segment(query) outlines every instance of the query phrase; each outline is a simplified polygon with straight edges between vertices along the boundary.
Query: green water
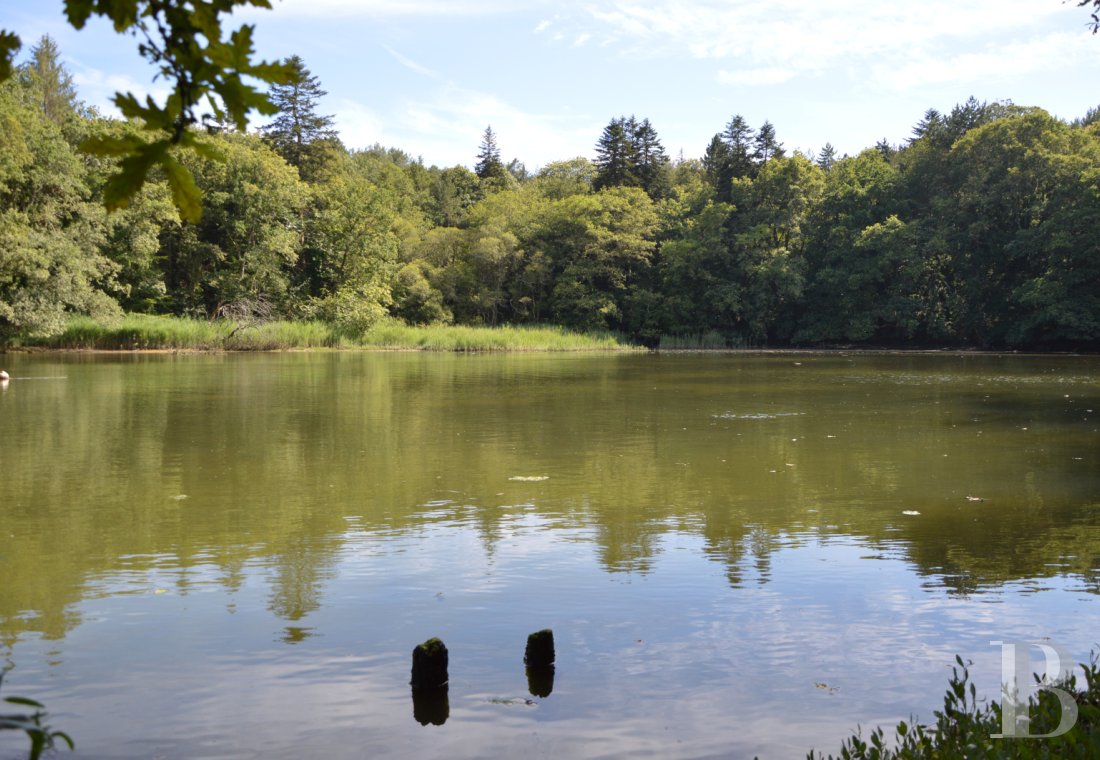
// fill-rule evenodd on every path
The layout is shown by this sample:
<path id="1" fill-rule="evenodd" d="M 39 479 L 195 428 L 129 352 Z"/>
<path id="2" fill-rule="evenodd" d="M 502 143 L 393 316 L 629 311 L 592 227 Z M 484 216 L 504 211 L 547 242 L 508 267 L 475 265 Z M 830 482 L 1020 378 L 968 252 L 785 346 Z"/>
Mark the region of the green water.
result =
<path id="1" fill-rule="evenodd" d="M 856 725 L 932 716 L 957 653 L 974 660 L 979 689 L 998 697 L 1001 655 L 993 640 L 1051 641 L 1084 660 L 1100 623 L 1100 366 L 1098 358 L 949 355 L 457 355 L 309 353 L 272 355 L 0 356 L 13 378 L 0 393 L 0 658 L 13 664 L 2 692 L 45 700 L 55 723 L 77 740 L 76 758 L 526 757 L 799 757 L 812 746 L 831 750 Z M 451 679 L 444 725 L 419 724 L 408 685 L 411 649 L 433 635 L 451 650 Z M 531 696 L 521 658 L 528 632 L 555 630 L 558 658 L 551 695 Z M 0 758 L 20 756 L 23 739 L 2 736 Z"/>

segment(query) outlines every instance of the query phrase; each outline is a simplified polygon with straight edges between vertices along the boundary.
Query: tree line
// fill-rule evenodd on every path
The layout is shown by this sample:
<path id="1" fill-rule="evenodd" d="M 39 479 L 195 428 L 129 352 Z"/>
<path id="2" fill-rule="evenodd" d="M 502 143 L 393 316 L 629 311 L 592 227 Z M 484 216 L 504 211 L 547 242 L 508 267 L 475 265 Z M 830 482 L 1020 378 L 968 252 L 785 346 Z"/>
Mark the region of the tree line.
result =
<path id="1" fill-rule="evenodd" d="M 710 343 L 734 346 L 859 345 L 1097 349 L 1100 340 L 1100 112 L 1067 124 L 1038 108 L 970 100 L 944 113 L 929 109 L 903 144 L 880 143 L 850 157 L 827 145 L 816 155 L 787 152 L 770 121 L 756 128 L 735 114 L 695 159 L 670 160 L 650 120 L 626 114 L 612 118 L 594 143 L 594 157 L 556 161 L 530 173 L 518 159 L 505 163 L 491 125 L 471 156 L 474 168 L 429 166 L 396 148 L 347 149 L 320 106 L 325 92 L 299 56 L 281 63 L 288 75 L 272 86 L 273 119 L 256 133 L 243 132 L 229 115 L 207 120 L 200 149 L 172 153 L 202 194 L 201 218 L 182 220 L 170 170 L 153 165 L 139 192 L 111 214 L 102 210 L 120 157 L 83 152 L 80 146 L 125 144 L 144 129 L 141 119 L 109 119 L 81 104 L 54 42 L 44 37 L 0 88 L 0 337 L 57 332 L 73 312 L 108 318 L 123 311 L 207 317 L 321 319 L 355 332 L 388 317 L 413 323 L 556 324 L 580 330 L 612 330 L 649 345 L 669 336 L 710 336 Z"/>

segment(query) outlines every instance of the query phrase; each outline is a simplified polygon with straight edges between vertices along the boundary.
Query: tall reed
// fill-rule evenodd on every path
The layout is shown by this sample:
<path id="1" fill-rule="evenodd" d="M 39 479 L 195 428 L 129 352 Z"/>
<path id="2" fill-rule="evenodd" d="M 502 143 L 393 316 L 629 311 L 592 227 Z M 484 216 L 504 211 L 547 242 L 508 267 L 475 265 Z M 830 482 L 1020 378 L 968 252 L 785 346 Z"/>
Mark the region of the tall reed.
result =
<path id="1" fill-rule="evenodd" d="M 324 322 L 312 321 L 278 321 L 252 325 L 223 320 L 211 321 L 188 318 L 130 314 L 115 322 L 102 322 L 86 317 L 73 317 L 63 332 L 48 338 L 21 338 L 15 345 L 60 349 L 113 350 L 200 350 L 261 351 L 324 348 L 345 348 L 474 352 L 489 351 L 620 351 L 635 348 L 609 333 L 578 334 L 558 327 L 530 327 L 412 326 L 393 320 L 384 320 L 363 334 L 352 334 Z"/>

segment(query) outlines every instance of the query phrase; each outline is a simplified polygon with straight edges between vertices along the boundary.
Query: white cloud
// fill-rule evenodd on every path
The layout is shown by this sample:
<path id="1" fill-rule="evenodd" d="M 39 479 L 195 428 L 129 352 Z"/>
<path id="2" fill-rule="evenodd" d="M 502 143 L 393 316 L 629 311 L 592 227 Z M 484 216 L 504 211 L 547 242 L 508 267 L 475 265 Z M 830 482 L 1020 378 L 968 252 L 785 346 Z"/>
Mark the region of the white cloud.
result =
<path id="1" fill-rule="evenodd" d="M 582 33 L 576 37 L 573 43 L 573 47 L 578 47 L 582 46 L 591 39 L 592 35 L 588 33 Z"/>
<path id="2" fill-rule="evenodd" d="M 438 79 L 439 75 L 434 71 L 399 53 L 387 45 L 383 45 L 383 48 L 396 60 L 403 66 L 417 73 L 430 78 Z"/>
<path id="3" fill-rule="evenodd" d="M 797 76 L 797 72 L 789 69 L 775 68 L 757 68 L 732 71 L 720 70 L 716 76 L 717 81 L 722 84 L 756 86 L 763 86 L 780 84 Z"/>
<path id="4" fill-rule="evenodd" d="M 79 92 L 80 98 L 88 104 L 97 108 L 106 115 L 120 115 L 113 102 L 114 95 L 119 92 L 133 94 L 143 103 L 149 96 L 162 105 L 172 89 L 163 84 L 151 85 L 142 83 L 128 76 L 108 74 L 100 70 L 81 66 L 76 64 L 73 71 L 73 82 Z"/>
<path id="5" fill-rule="evenodd" d="M 275 10 L 281 15 L 307 16 L 320 18 L 343 17 L 372 17 L 443 16 L 467 16 L 490 15 L 513 12 L 524 7 L 541 7 L 546 4 L 537 0 L 524 2 L 520 0 L 283 0 L 275 5 Z"/>
<path id="6" fill-rule="evenodd" d="M 343 99 L 337 101 L 333 116 L 335 125 L 345 145 L 355 148 L 365 148 L 377 143 L 386 145 L 388 139 L 383 127 L 383 120 L 372 110 L 355 101 Z"/>
<path id="7" fill-rule="evenodd" d="M 697 59 L 739 63 L 739 69 L 726 68 L 718 74 L 719 82 L 753 84 L 759 77 L 740 72 L 744 69 L 779 84 L 801 73 L 813 73 L 839 66 L 859 66 L 882 56 L 895 61 L 899 70 L 920 66 L 947 50 L 983 43 L 994 38 L 1027 40 L 1039 24 L 1060 13 L 1068 22 L 1073 10 L 1058 0 L 973 0 L 964 4 L 953 0 L 925 0 L 919 3 L 884 3 L 879 0 L 836 0 L 824 4 L 790 0 L 732 3 L 709 0 L 592 0 L 570 16 L 574 39 L 583 34 L 595 36 L 601 45 L 615 44 L 623 56 L 651 58 L 688 56 Z M 1088 35 L 1076 34 L 1083 41 Z"/>
<path id="8" fill-rule="evenodd" d="M 429 99 L 406 102 L 392 111 L 379 117 L 373 125 L 367 117 L 375 118 L 367 109 L 360 109 L 360 116 L 364 116 L 364 128 L 354 136 L 345 133 L 342 119 L 338 119 L 343 141 L 351 147 L 364 147 L 384 137 L 374 137 L 373 129 L 385 121 L 384 140 L 415 156 L 423 156 L 428 163 L 472 165 L 485 127 L 491 125 L 498 138 L 504 159 L 520 158 L 531 170 L 550 161 L 576 155 L 575 145 L 591 142 L 591 136 L 599 133 L 599 126 L 586 116 L 527 113 L 494 95 L 448 84 L 438 88 Z"/>
<path id="9" fill-rule="evenodd" d="M 878 83 L 897 91 L 920 86 L 956 82 L 966 83 L 1000 79 L 1010 80 L 1026 74 L 1063 69 L 1069 64 L 1096 66 L 1100 61 L 1100 48 L 1089 36 L 1074 34 L 1053 34 L 1035 40 L 992 46 L 978 52 L 966 52 L 944 56 L 925 54 L 901 62 L 897 65 L 883 63 L 873 66 L 873 77 Z"/>
<path id="10" fill-rule="evenodd" d="M 547 29 L 551 26 L 552 22 L 549 20 L 544 19 L 539 22 L 536 26 L 534 30 L 534 34 L 539 34 Z"/>

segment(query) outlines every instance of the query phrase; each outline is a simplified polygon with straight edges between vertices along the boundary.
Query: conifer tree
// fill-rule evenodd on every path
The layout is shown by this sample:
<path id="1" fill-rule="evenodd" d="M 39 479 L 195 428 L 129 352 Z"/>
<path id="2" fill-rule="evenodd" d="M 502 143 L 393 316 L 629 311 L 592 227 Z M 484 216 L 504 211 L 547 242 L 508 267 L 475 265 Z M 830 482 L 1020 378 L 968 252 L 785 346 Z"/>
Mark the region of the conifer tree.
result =
<path id="1" fill-rule="evenodd" d="M 318 101 L 328 93 L 321 88 L 317 78 L 311 74 L 300 56 L 294 55 L 285 62 L 292 72 L 287 84 L 274 84 L 269 91 L 269 98 L 278 110 L 275 119 L 263 128 L 265 138 L 276 152 L 292 165 L 297 167 L 304 179 L 310 179 L 323 161 L 325 144 L 336 140 L 337 133 L 333 126 L 333 116 L 317 114 Z"/>
<path id="2" fill-rule="evenodd" d="M 710 183 L 717 189 L 723 176 L 727 171 L 729 165 L 730 153 L 729 148 L 723 140 L 721 134 L 715 134 L 705 150 L 702 162 L 704 170 Z"/>
<path id="3" fill-rule="evenodd" d="M 38 107 L 40 107 L 45 116 L 56 124 L 62 124 L 75 113 L 77 105 L 77 94 L 73 84 L 71 75 L 60 59 L 60 53 L 55 41 L 48 35 L 44 35 L 31 50 L 30 60 L 21 67 L 21 76 Z"/>
<path id="4" fill-rule="evenodd" d="M 759 166 L 763 166 L 772 158 L 782 157 L 785 152 L 781 144 L 776 139 L 776 132 L 774 126 L 766 120 L 757 133 L 753 143 L 754 148 L 753 157 Z"/>
<path id="5" fill-rule="evenodd" d="M 604 129 L 596 147 L 596 159 L 597 175 L 593 183 L 594 189 L 598 190 L 606 187 L 623 186 L 638 186 L 637 178 L 633 172 L 635 162 L 633 154 L 632 133 L 634 125 L 632 116 L 629 124 L 625 116 L 612 119 Z"/>
<path id="6" fill-rule="evenodd" d="M 477 157 L 478 161 L 475 166 L 475 173 L 480 180 L 501 179 L 505 177 L 507 170 L 501 159 L 501 154 L 496 140 L 496 136 L 490 125 L 486 127 Z"/>
<path id="7" fill-rule="evenodd" d="M 929 108 L 925 113 L 923 117 L 912 130 L 913 136 L 909 142 L 911 143 L 915 142 L 923 137 L 937 133 L 943 125 L 943 118 L 941 113 L 935 108 Z"/>
<path id="8" fill-rule="evenodd" d="M 816 159 L 816 163 L 824 172 L 828 173 L 837 159 L 837 152 L 834 146 L 827 142 Z"/>
<path id="9" fill-rule="evenodd" d="M 669 159 L 650 121 L 646 118 L 637 124 L 633 132 L 634 153 L 636 165 L 635 172 L 642 188 L 655 197 L 663 194 L 660 186 L 665 170 L 669 163 Z"/>
<path id="10" fill-rule="evenodd" d="M 753 130 L 740 114 L 733 116 L 722 134 L 722 138 L 728 148 L 729 162 L 726 183 L 734 177 L 741 178 L 751 176 L 755 169 L 752 158 L 755 135 Z"/>
<path id="11" fill-rule="evenodd" d="M 876 143 L 874 147 L 888 162 L 892 160 L 899 150 L 885 138 L 883 138 Z"/>
<path id="12" fill-rule="evenodd" d="M 621 186 L 642 188 L 652 195 L 660 195 L 669 160 L 655 130 L 647 118 L 638 123 L 635 116 L 614 118 L 605 128 L 596 146 L 596 159 L 597 175 L 593 184 L 594 189 Z"/>

